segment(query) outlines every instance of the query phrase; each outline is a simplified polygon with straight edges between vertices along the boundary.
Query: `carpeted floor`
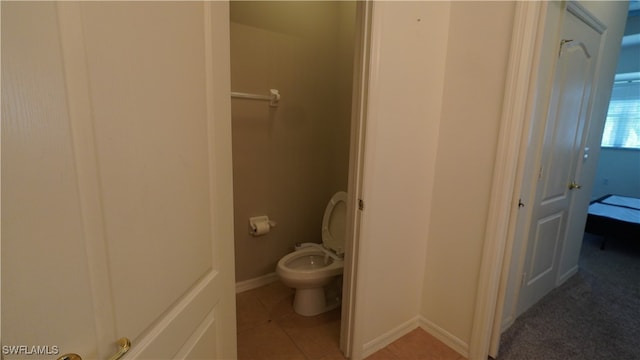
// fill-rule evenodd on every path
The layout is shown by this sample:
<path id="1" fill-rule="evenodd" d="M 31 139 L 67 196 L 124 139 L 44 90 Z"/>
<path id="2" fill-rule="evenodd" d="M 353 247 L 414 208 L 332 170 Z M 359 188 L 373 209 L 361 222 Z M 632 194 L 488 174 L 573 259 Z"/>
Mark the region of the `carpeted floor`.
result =
<path id="1" fill-rule="evenodd" d="M 635 360 L 640 359 L 640 238 L 636 242 L 609 240 L 606 244 L 606 251 L 599 250 L 602 238 L 589 234 L 585 234 L 581 255 L 579 272 L 561 286 L 550 293 L 537 304 L 520 316 L 515 322 L 501 337 L 500 349 L 497 360 L 556 360 L 587 360 L 596 359 Z"/>

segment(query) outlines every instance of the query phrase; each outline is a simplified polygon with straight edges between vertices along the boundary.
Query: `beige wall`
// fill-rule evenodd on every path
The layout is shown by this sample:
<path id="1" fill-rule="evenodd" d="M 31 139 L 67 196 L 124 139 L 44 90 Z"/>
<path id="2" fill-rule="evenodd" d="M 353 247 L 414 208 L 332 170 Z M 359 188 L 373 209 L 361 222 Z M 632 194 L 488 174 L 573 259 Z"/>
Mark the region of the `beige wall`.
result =
<path id="1" fill-rule="evenodd" d="M 447 37 L 451 4 L 447 2 L 374 2 L 373 9 L 371 73 L 366 130 L 363 184 L 364 211 L 362 215 L 358 274 L 359 298 L 356 306 L 358 327 L 362 329 L 363 352 L 365 356 L 416 325 L 415 321 L 420 311 L 424 278 L 425 256 L 432 209 L 434 174 L 446 63 Z"/>
<path id="2" fill-rule="evenodd" d="M 327 202 L 335 192 L 347 189 L 350 116 L 351 80 L 355 18 L 355 3 L 322 2 L 231 2 L 231 91 L 267 94 L 270 88 L 277 88 L 282 96 L 279 108 L 270 108 L 266 102 L 232 99 L 234 186 L 234 216 L 236 263 L 236 281 L 248 280 L 274 272 L 277 261 L 292 249 L 296 242 L 320 242 L 322 216 Z M 278 224 L 268 235 L 254 238 L 248 234 L 248 217 L 266 214 Z"/>
<path id="3" fill-rule="evenodd" d="M 451 11 L 445 80 L 435 173 L 431 218 L 429 229 L 421 313 L 432 327 L 452 335 L 462 345 L 469 344 L 488 209 L 499 126 L 502 109 L 507 65 L 515 7 L 514 2 L 453 2 Z"/>
<path id="4" fill-rule="evenodd" d="M 365 150 L 364 195 L 366 206 L 362 216 L 360 261 L 358 285 L 363 287 L 359 314 L 364 356 L 419 324 L 426 325 L 431 331 L 448 337 L 449 344 L 465 355 L 470 336 L 494 160 L 499 121 L 501 113 L 508 53 L 515 6 L 513 2 L 375 2 L 374 7 L 371 81 Z"/>

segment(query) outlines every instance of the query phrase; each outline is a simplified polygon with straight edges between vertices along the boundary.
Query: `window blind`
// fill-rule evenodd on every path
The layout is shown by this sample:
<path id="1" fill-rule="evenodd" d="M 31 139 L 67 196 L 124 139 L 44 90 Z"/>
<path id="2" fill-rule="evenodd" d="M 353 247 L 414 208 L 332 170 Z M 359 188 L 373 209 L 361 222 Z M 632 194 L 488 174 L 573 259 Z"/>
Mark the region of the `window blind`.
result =
<path id="1" fill-rule="evenodd" d="M 640 149 L 640 79 L 637 80 L 617 81 L 614 85 L 605 124 L 601 146 L 606 147 L 625 148 Z"/>

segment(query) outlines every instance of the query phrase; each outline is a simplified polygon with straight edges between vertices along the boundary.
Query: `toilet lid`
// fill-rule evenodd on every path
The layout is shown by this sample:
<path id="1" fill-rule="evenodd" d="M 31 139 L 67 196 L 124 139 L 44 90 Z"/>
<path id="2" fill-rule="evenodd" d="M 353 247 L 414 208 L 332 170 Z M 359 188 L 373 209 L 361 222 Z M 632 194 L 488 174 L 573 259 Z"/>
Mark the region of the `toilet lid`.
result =
<path id="1" fill-rule="evenodd" d="M 332 197 L 327 205 L 323 218 L 322 229 L 322 238 L 324 246 L 336 252 L 336 254 L 340 254 L 344 253 L 344 248 L 346 228 L 346 207 L 347 193 L 343 191 L 338 192 Z"/>

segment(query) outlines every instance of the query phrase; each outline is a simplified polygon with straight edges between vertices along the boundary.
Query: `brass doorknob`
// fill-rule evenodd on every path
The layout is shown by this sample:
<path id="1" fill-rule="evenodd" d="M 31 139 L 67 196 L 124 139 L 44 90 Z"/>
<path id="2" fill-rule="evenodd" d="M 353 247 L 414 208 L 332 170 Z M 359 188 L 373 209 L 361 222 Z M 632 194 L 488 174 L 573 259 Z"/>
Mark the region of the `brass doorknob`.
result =
<path id="1" fill-rule="evenodd" d="M 117 343 L 119 348 L 117 353 L 108 359 L 111 360 L 116 360 L 120 358 L 127 352 L 128 352 L 131 346 L 131 342 L 128 338 L 124 337 L 119 339 Z M 61 356 L 56 359 L 59 360 L 82 360 L 81 356 L 77 354 L 73 353 L 69 353 Z"/>
<path id="2" fill-rule="evenodd" d="M 131 346 L 131 342 L 128 338 L 124 337 L 123 337 L 119 339 L 117 343 L 118 343 L 119 349 L 117 353 L 112 356 L 109 360 L 116 360 L 120 358 L 127 352 L 128 352 Z"/>
<path id="3" fill-rule="evenodd" d="M 574 181 L 573 181 L 569 184 L 569 188 L 570 190 L 577 189 L 581 189 L 582 185 L 579 184 Z"/>
<path id="4" fill-rule="evenodd" d="M 67 353 L 69 354 L 65 354 L 57 358 L 57 360 L 82 360 L 81 356 L 77 354 L 73 353 Z"/>

